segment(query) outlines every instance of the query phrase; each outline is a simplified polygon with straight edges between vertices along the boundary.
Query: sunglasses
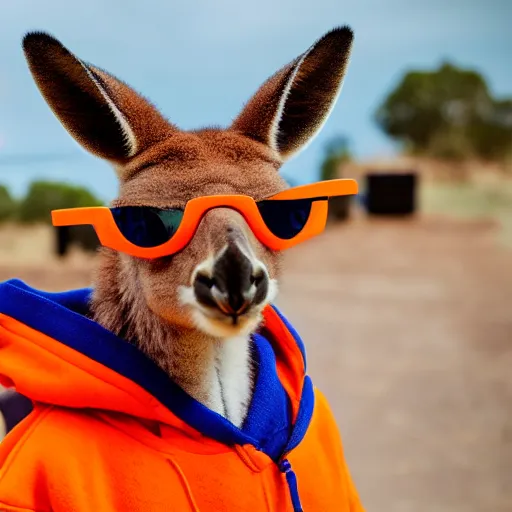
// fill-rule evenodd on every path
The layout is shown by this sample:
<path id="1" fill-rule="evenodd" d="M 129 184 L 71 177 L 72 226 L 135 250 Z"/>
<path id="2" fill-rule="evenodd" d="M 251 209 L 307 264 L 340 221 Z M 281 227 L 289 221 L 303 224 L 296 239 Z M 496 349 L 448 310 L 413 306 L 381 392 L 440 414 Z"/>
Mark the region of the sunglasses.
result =
<path id="1" fill-rule="evenodd" d="M 210 210 L 216 208 L 231 208 L 242 215 L 259 241 L 270 249 L 276 251 L 285 250 L 322 232 L 326 224 L 328 209 L 328 198 L 337 196 L 354 195 L 358 192 L 357 181 L 349 179 L 337 179 L 291 188 L 261 201 L 255 201 L 252 197 L 243 195 L 219 195 L 198 197 L 187 202 L 185 208 L 171 208 L 163 209 L 145 206 L 99 207 L 91 207 L 56 210 L 52 211 L 53 226 L 93 225 L 101 245 L 139 258 L 153 259 L 174 254 L 180 251 L 191 241 L 204 215 Z"/>

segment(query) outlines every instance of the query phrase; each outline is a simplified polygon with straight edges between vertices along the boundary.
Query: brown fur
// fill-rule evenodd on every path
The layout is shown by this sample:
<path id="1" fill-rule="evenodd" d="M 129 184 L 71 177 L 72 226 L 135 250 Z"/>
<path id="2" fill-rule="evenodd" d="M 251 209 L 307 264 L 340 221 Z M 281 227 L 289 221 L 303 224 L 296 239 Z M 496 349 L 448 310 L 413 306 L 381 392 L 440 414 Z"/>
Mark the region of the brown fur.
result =
<path id="1" fill-rule="evenodd" d="M 219 194 L 245 194 L 260 200 L 283 190 L 287 186 L 277 172 L 283 160 L 307 142 L 324 121 L 340 87 L 348 59 L 352 37 L 350 29 L 342 28 L 330 32 L 304 54 L 285 67 L 264 84 L 229 129 L 208 129 L 184 132 L 167 122 L 152 105 L 125 84 L 98 68 L 84 64 L 52 37 L 44 34 L 29 34 L 24 41 L 25 54 L 36 83 L 55 114 L 75 138 L 87 149 L 113 163 L 120 179 L 120 193 L 113 205 L 144 205 L 158 207 L 184 207 L 187 201 L 197 196 Z M 227 242 L 227 230 L 236 230 L 239 238 L 250 250 L 255 260 L 263 263 L 270 278 L 278 277 L 280 257 L 259 243 L 238 213 L 227 209 L 216 209 L 206 214 L 190 244 L 178 254 L 152 261 L 141 260 L 106 249 L 102 250 L 96 275 L 92 308 L 94 318 L 106 328 L 136 344 L 192 396 L 210 407 L 215 371 L 221 380 L 223 358 L 228 360 L 225 351 L 228 345 L 197 327 L 188 309 L 180 302 L 178 289 L 190 286 L 197 266 L 206 259 L 220 254 Z M 240 363 L 249 358 L 249 342 L 246 338 L 247 350 Z M 251 380 L 250 367 L 247 363 L 245 379 Z M 245 410 L 251 393 L 243 398 Z M 222 412 L 229 417 L 225 404 Z"/>

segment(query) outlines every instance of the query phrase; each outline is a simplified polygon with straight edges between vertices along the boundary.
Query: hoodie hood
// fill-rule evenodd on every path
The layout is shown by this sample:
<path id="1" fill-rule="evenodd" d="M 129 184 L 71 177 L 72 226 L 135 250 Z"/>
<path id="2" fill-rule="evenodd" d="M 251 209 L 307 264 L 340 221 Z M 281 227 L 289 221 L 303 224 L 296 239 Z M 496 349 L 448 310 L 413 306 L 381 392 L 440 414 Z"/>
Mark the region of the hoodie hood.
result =
<path id="1" fill-rule="evenodd" d="M 145 420 L 156 421 L 185 431 L 192 436 L 205 436 L 226 445 L 251 445 L 277 461 L 299 444 L 307 431 L 314 408 L 313 384 L 306 375 L 304 345 L 292 327 L 273 305 L 265 310 L 263 327 L 253 337 L 252 345 L 257 366 L 257 375 L 253 397 L 243 428 L 238 428 L 191 397 L 171 380 L 158 366 L 133 345 L 113 334 L 88 317 L 91 289 L 84 289 L 61 293 L 38 292 L 17 279 L 0 284 L 0 383 L 13 388 L 35 402 L 69 408 L 97 410 L 120 413 Z"/>

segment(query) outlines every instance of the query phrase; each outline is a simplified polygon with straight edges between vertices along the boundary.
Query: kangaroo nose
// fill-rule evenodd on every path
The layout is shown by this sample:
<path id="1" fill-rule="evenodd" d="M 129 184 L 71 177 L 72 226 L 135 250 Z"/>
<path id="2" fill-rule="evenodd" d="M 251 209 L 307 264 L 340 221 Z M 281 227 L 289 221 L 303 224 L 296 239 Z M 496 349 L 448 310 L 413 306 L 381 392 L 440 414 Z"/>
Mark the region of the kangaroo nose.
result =
<path id="1" fill-rule="evenodd" d="M 230 240 L 227 247 L 214 264 L 211 279 L 199 273 L 196 277 L 194 283 L 194 290 L 197 300 L 205 305 L 219 309 L 221 312 L 234 318 L 247 312 L 251 306 L 263 302 L 267 295 L 269 283 L 267 273 L 261 268 L 255 269 L 249 257 L 241 250 L 236 241 Z"/>

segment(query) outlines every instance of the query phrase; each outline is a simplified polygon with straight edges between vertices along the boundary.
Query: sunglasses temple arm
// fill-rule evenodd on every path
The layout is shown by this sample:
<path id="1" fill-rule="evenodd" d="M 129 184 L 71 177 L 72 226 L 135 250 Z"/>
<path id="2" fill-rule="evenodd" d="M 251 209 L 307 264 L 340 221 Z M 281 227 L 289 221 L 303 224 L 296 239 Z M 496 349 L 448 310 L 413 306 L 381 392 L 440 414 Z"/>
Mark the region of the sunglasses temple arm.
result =
<path id="1" fill-rule="evenodd" d="M 69 210 L 55 210 L 51 212 L 52 225 L 56 227 L 76 226 L 83 225 L 90 225 L 94 226 L 99 218 L 95 213 L 91 212 L 86 216 L 84 216 L 83 212 L 78 212 L 73 209 Z"/>

